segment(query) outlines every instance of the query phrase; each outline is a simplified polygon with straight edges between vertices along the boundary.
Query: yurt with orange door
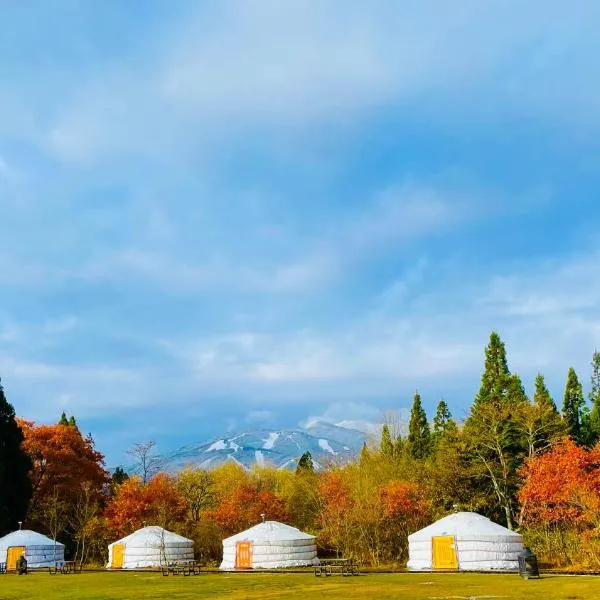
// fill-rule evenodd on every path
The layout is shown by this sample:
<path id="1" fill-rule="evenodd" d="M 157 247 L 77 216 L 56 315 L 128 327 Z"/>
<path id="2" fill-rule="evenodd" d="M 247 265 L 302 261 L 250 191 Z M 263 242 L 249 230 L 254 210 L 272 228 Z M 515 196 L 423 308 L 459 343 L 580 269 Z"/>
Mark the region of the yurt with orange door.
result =
<path id="1" fill-rule="evenodd" d="M 266 521 L 224 540 L 223 545 L 223 560 L 220 566 L 220 570 L 253 569 L 268 569 L 290 567 L 319 565 L 315 537 L 290 526 L 274 521 Z"/>
<path id="2" fill-rule="evenodd" d="M 518 558 L 523 549 L 522 536 L 476 513 L 466 512 L 457 512 L 441 519 L 425 528 L 408 536 L 409 552 L 408 569 L 414 571 L 448 570 L 471 571 L 518 571 Z"/>
<path id="3" fill-rule="evenodd" d="M 17 561 L 21 556 L 25 555 L 29 568 L 40 568 L 58 565 L 61 566 L 64 562 L 64 554 L 65 546 L 61 543 L 53 540 L 39 533 L 29 530 L 18 530 L 0 538 L 0 562 L 6 563 L 6 567 L 7 571 L 15 570 Z"/>
<path id="4" fill-rule="evenodd" d="M 109 558 L 107 568 L 114 569 L 131 569 L 160 567 L 173 562 L 190 561 L 194 559 L 194 546 L 193 541 L 184 537 L 156 526 L 149 526 L 138 530 L 131 534 L 113 543 L 108 546 Z"/>

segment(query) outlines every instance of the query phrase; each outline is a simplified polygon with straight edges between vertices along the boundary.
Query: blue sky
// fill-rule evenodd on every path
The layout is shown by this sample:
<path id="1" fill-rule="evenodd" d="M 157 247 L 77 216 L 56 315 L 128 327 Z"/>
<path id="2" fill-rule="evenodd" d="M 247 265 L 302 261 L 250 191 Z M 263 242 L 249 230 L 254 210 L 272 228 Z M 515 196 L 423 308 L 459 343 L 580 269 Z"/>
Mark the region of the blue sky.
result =
<path id="1" fill-rule="evenodd" d="M 299 0 L 146 1 L 88 1 L 7 1 L 0 11 L 0 377 L 19 414 L 42 422 L 56 420 L 63 409 L 76 416 L 114 466 L 133 442 L 154 438 L 164 451 L 235 428 L 294 426 L 308 417 L 377 419 L 383 410 L 405 408 L 418 387 L 430 412 L 443 395 L 461 418 L 477 390 L 489 331 L 496 328 L 508 345 L 510 367 L 521 374 L 529 390 L 537 370 L 545 373 L 553 394 L 560 398 L 568 366 L 574 366 L 587 385 L 590 359 L 600 337 L 600 209 L 597 198 L 600 180 L 600 4 L 592 1 L 498 1 L 418 2 Z"/>

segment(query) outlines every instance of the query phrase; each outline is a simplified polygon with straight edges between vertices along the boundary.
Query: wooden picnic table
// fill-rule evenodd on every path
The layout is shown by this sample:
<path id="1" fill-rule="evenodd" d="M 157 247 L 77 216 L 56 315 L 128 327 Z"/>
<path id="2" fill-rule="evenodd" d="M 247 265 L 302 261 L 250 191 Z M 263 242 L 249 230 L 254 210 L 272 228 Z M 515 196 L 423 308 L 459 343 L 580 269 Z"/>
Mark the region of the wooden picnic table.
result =
<path id="1" fill-rule="evenodd" d="M 182 574 L 183 576 L 198 575 L 200 574 L 200 567 L 197 561 L 192 560 L 190 561 L 176 561 L 163 566 L 161 569 L 163 576 L 168 576 L 169 574 L 176 575 Z"/>
<path id="2" fill-rule="evenodd" d="M 327 578 L 328 577 L 334 574 L 340 574 L 343 576 L 355 576 L 359 575 L 359 566 L 355 559 L 349 558 L 336 558 L 334 559 L 321 559 L 319 565 L 314 567 L 314 573 L 318 578 L 324 574 Z"/>
<path id="3" fill-rule="evenodd" d="M 82 565 L 74 561 L 64 561 L 61 563 L 57 562 L 52 566 L 48 566 L 49 574 L 54 575 L 58 573 L 64 574 L 77 573 L 82 573 Z"/>

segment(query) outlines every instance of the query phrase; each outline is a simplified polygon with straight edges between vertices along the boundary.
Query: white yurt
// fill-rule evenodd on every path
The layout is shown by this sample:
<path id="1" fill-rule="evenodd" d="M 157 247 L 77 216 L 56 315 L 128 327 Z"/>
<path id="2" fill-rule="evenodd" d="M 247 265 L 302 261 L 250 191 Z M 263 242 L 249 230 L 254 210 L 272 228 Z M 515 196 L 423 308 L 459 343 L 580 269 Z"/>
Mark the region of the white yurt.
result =
<path id="1" fill-rule="evenodd" d="M 29 568 L 39 568 L 53 566 L 57 563 L 61 566 L 64 562 L 64 545 L 49 538 L 39 533 L 29 530 L 18 530 L 0 538 L 0 562 L 4 562 L 7 566 L 7 570 L 15 570 L 16 562 L 25 552 L 25 557 Z"/>
<path id="2" fill-rule="evenodd" d="M 149 526 L 138 530 L 131 534 L 113 543 L 108 546 L 109 558 L 107 568 L 121 569 L 132 569 L 164 566 L 169 563 L 183 561 L 194 560 L 194 552 L 193 541 L 157 526 Z"/>
<path id="3" fill-rule="evenodd" d="M 522 536 L 476 513 L 460 512 L 450 515 L 409 536 L 409 560 L 407 564 L 408 569 L 413 571 L 441 569 L 471 571 L 509 571 L 518 570 L 518 557 L 523 549 Z"/>
<path id="4" fill-rule="evenodd" d="M 238 534 L 223 540 L 223 560 L 220 566 L 220 570 L 247 569 L 261 568 L 266 569 L 318 565 L 315 537 L 290 526 L 274 521 L 266 521 Z"/>

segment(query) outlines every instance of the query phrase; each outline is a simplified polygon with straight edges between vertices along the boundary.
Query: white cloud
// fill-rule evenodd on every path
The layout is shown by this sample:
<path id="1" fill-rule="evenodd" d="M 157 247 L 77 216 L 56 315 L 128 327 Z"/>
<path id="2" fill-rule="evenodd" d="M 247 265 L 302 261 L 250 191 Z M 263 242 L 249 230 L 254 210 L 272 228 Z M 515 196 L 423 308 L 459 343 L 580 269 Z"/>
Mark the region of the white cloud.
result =
<path id="1" fill-rule="evenodd" d="M 367 198 L 359 210 L 340 213 L 316 227 L 311 237 L 300 240 L 294 239 L 294 255 L 282 258 L 275 253 L 266 261 L 255 261 L 252 251 L 245 248 L 242 255 L 236 245 L 230 255 L 208 252 L 192 263 L 188 255 L 179 256 L 169 251 L 131 247 L 104 253 L 79 267 L 62 273 L 63 277 L 88 281 L 129 281 L 134 277 L 151 282 L 163 288 L 186 293 L 218 289 L 275 294 L 318 289 L 333 284 L 339 278 L 345 276 L 354 264 L 367 262 L 395 248 L 430 235 L 446 232 L 478 214 L 478 210 L 473 201 L 473 192 L 423 186 L 412 182 L 387 187 Z"/>
<path id="2" fill-rule="evenodd" d="M 353 323 L 327 330 L 286 330 L 270 333 L 251 333 L 190 341 L 173 341 L 180 357 L 200 382 L 226 382 L 230 386 L 254 386 L 258 389 L 289 389 L 298 385 L 311 397 L 322 397 L 332 389 L 351 395 L 368 388 L 371 394 L 384 394 L 395 387 L 404 390 L 438 387 L 458 388 L 466 382 L 475 390 L 483 364 L 483 350 L 491 329 L 497 329 L 507 343 L 511 368 L 524 376 L 528 385 L 538 369 L 543 370 L 557 391 L 562 384 L 563 374 L 571 364 L 580 369 L 585 381 L 589 361 L 600 334 L 600 288 L 595 281 L 597 259 L 587 255 L 572 260 L 549 263 L 541 270 L 537 263 L 526 264 L 518 275 L 502 278 L 496 275 L 487 279 L 456 272 L 462 284 L 454 289 L 435 290 L 435 304 L 430 303 L 431 295 L 420 296 L 417 289 L 412 293 L 410 305 L 400 301 L 383 307 L 379 301 Z"/>
<path id="3" fill-rule="evenodd" d="M 516 0 L 482 2 L 470 0 L 449 4 L 427 1 L 416 4 L 346 2 L 342 16 L 338 2 L 297 0 L 288 1 L 242 0 L 206 3 L 168 40 L 161 36 L 145 62 L 138 56 L 119 58 L 118 65 L 94 72 L 76 89 L 48 132 L 48 146 L 67 160 L 87 161 L 134 152 L 169 162 L 188 145 L 212 150 L 230 136 L 239 136 L 267 126 L 271 134 L 303 137 L 307 125 L 324 124 L 328 127 L 312 131 L 316 136 L 339 126 L 355 127 L 357 117 L 390 106 L 411 107 L 428 120 L 463 117 L 494 120 L 506 116 L 532 116 L 598 126 L 598 63 L 592 59 L 600 50 L 595 26 L 600 8 L 583 0 L 568 8 L 558 0 L 538 6 Z"/>
<path id="4" fill-rule="evenodd" d="M 311 416 L 299 424 L 304 428 L 317 421 L 322 421 L 334 424 L 343 421 L 355 420 L 359 421 L 361 420 L 375 422 L 382 422 L 382 410 L 366 402 L 356 402 L 348 401 L 346 402 L 336 402 L 329 405 L 320 414 Z"/>

